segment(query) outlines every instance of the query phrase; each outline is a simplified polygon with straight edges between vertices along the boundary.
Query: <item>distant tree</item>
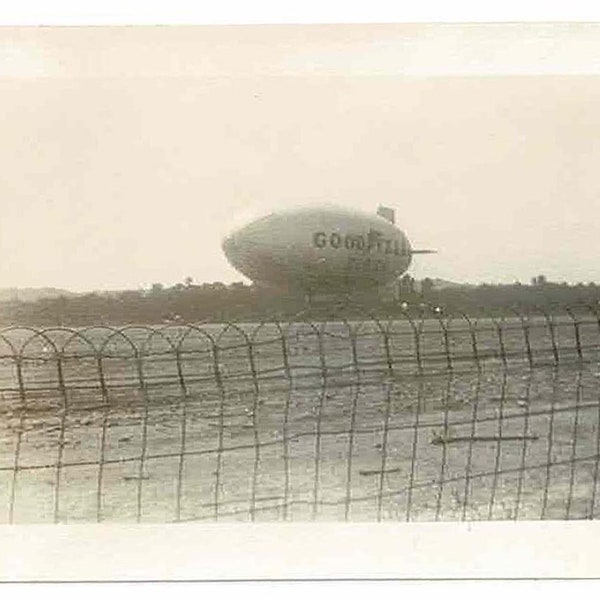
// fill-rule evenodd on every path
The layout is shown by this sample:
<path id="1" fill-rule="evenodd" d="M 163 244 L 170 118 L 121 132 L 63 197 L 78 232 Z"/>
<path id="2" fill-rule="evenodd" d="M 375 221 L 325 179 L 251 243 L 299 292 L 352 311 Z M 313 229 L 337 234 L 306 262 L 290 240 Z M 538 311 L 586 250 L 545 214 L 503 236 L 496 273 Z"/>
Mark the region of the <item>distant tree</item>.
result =
<path id="1" fill-rule="evenodd" d="M 184 283 L 185 287 L 191 287 L 193 284 L 193 279 L 191 276 L 187 276 L 186 278 L 185 276 Z"/>
<path id="2" fill-rule="evenodd" d="M 162 283 L 153 283 L 151 287 L 151 292 L 154 293 L 159 293 L 163 291 L 164 289 L 164 287 Z"/>
<path id="3" fill-rule="evenodd" d="M 535 287 L 539 287 L 543 286 L 547 284 L 547 279 L 545 275 L 541 274 L 540 275 L 534 276 L 531 281 L 532 285 Z"/>

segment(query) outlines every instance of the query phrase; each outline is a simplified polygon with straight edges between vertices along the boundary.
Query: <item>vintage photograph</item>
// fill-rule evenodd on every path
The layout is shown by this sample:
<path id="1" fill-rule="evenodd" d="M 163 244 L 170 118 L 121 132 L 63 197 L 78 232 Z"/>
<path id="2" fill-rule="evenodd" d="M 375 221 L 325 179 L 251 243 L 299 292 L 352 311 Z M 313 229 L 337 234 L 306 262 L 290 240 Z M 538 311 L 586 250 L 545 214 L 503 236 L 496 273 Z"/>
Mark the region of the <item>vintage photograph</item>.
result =
<path id="1" fill-rule="evenodd" d="M 596 519 L 600 513 L 600 238 L 599 234 L 600 92 L 600 24 L 523 24 L 273 25 L 5 28 L 0 31 L 0 112 L 2 119 L 0 193 L 0 523 L 434 522 Z"/>

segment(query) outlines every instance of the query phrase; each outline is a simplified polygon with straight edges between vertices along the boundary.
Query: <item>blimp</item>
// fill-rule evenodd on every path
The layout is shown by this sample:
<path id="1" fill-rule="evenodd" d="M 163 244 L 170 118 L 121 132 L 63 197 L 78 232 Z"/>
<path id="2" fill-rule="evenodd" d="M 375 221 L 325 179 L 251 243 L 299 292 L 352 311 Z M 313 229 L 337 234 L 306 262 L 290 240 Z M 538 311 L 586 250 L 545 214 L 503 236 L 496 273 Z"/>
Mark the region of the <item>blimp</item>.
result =
<path id="1" fill-rule="evenodd" d="M 300 291 L 307 295 L 322 293 L 348 293 L 381 287 L 399 278 L 409 268 L 413 255 L 435 252 L 434 250 L 413 250 L 406 234 L 395 224 L 395 210 L 382 205 L 372 214 L 337 206 L 317 206 L 278 211 L 261 217 L 231 232 L 223 238 L 222 249 L 229 263 L 237 270 L 256 284 L 282 289 Z"/>

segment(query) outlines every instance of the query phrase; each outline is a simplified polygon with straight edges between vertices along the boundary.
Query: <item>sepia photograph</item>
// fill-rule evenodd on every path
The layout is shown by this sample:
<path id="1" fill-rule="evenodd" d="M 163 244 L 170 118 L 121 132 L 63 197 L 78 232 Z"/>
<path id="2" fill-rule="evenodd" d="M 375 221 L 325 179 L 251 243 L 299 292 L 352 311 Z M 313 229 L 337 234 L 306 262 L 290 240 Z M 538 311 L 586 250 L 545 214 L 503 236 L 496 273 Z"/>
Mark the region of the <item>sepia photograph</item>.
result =
<path id="1" fill-rule="evenodd" d="M 2 117 L 0 196 L 0 523 L 8 525 L 74 524 L 405 523 L 594 520 L 600 515 L 600 245 L 599 229 L 600 25 L 591 23 L 457 24 L 402 24 L 142 26 L 136 27 L 11 27 L 0 29 L 0 113 Z"/>

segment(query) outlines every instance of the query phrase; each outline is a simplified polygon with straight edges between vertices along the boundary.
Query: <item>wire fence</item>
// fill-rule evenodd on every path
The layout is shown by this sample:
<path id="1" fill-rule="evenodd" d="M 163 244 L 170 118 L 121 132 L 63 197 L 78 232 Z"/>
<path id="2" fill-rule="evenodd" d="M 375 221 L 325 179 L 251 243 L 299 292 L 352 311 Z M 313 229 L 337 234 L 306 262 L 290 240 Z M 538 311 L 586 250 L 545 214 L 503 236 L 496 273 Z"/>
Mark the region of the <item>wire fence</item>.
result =
<path id="1" fill-rule="evenodd" d="M 363 318 L 297 319 L 287 322 L 72 328 L 9 327 L 0 331 L 0 522 L 247 520 L 431 520 L 593 518 L 598 514 L 597 485 L 600 460 L 600 316 L 595 307 L 576 307 L 558 315 L 540 312 L 503 317 L 444 315 L 432 310 L 386 319 L 367 315 Z"/>

